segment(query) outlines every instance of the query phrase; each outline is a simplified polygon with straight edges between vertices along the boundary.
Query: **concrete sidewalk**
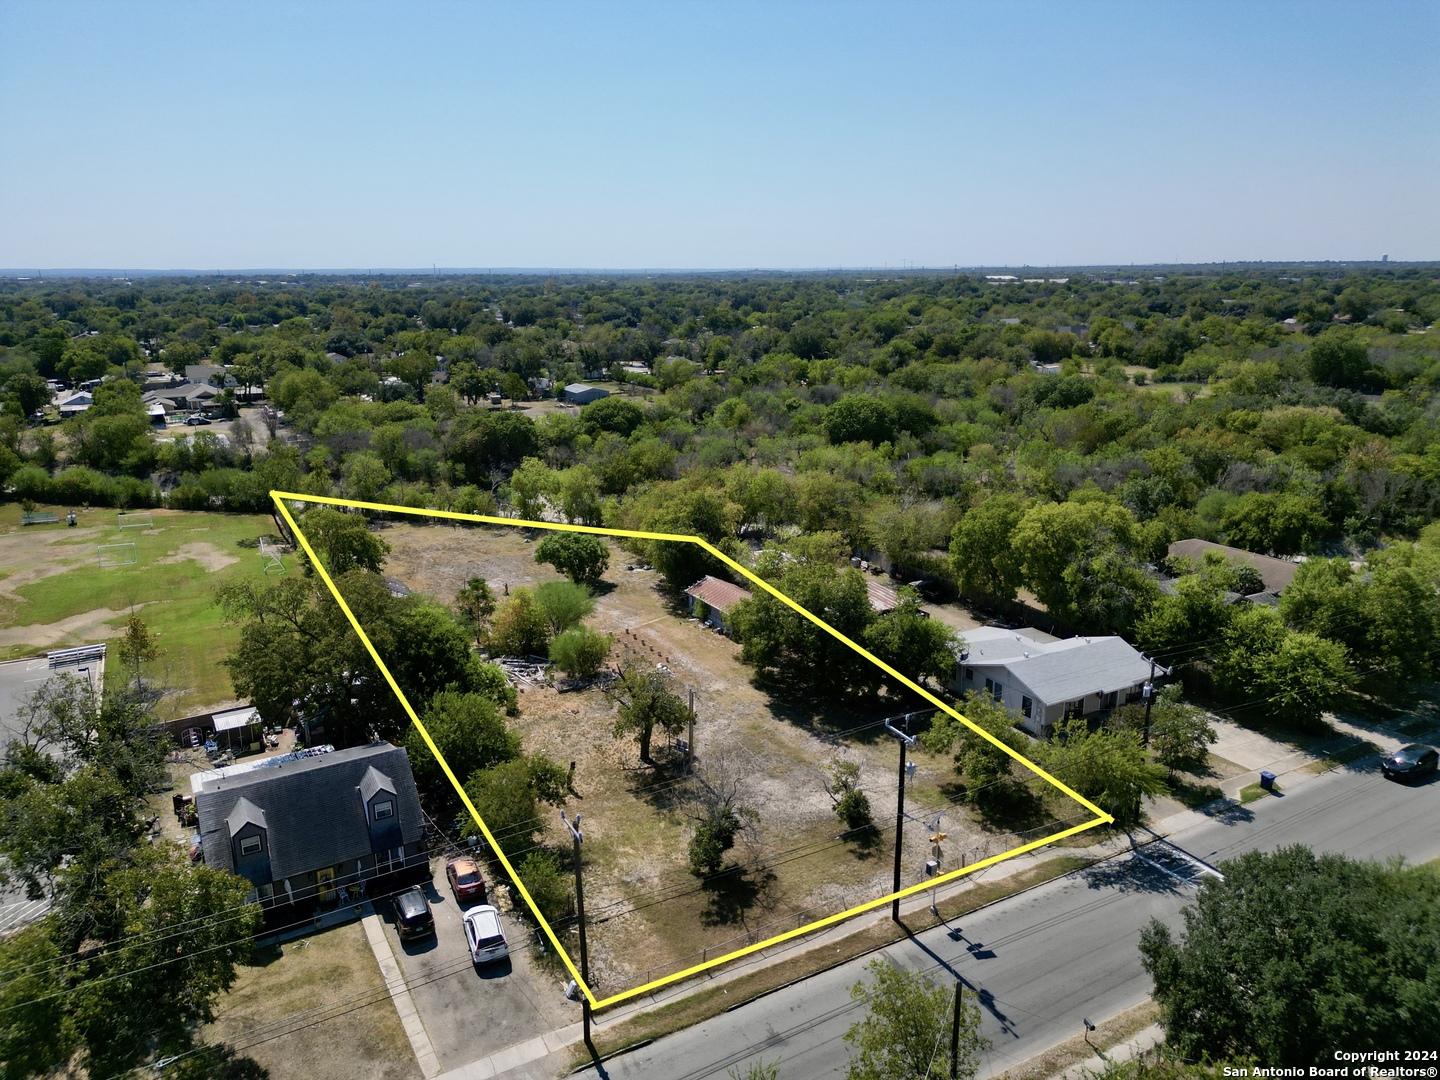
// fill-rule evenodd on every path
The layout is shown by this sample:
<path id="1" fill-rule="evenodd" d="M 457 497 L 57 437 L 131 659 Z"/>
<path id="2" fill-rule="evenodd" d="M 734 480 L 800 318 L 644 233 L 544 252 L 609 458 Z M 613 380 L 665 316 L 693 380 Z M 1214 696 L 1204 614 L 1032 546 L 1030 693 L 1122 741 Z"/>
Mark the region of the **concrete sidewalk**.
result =
<path id="1" fill-rule="evenodd" d="M 367 937 L 396 1010 L 425 1080 L 433 1080 L 440 1072 L 439 1060 L 412 998 L 404 976 L 389 944 L 381 918 L 372 909 L 362 920 Z"/>

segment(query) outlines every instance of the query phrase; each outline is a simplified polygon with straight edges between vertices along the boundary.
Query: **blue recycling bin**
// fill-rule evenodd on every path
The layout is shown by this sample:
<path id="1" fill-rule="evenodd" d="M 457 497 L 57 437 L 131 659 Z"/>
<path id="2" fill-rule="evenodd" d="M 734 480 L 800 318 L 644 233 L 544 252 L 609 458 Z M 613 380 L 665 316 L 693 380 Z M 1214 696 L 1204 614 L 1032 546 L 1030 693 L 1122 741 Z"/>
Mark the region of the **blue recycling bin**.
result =
<path id="1" fill-rule="evenodd" d="M 1272 792 L 1276 778 L 1276 774 L 1267 771 L 1261 771 L 1260 776 L 1260 784 L 1263 790 Z"/>

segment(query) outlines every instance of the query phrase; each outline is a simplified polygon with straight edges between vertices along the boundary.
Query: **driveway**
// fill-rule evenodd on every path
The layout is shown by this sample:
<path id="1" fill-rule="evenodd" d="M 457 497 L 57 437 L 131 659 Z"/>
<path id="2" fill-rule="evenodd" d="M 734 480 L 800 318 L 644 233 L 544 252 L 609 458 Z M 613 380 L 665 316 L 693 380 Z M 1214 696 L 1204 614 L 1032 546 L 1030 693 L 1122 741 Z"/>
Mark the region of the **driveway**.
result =
<path id="1" fill-rule="evenodd" d="M 533 936 L 527 924 L 506 913 L 501 918 L 513 954 L 509 960 L 476 968 L 470 961 L 459 909 L 444 877 L 445 858 L 435 858 L 433 880 L 425 887 L 436 925 L 436 938 L 401 944 L 395 931 L 392 911 L 384 909 L 387 939 L 402 971 L 443 1070 L 449 1070 L 533 1038 L 570 1021 L 559 978 L 537 968 L 533 956 Z"/>

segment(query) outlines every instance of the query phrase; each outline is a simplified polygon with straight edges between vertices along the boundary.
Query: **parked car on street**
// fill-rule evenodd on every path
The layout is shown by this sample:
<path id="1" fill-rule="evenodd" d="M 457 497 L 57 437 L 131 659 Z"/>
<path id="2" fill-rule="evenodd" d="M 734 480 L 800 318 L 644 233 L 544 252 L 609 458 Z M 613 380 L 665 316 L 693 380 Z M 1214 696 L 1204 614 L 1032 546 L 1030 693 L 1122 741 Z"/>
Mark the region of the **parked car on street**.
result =
<path id="1" fill-rule="evenodd" d="M 476 861 L 466 856 L 448 861 L 446 867 L 446 878 L 458 905 L 463 906 L 472 903 L 483 903 L 486 899 L 486 885 Z"/>
<path id="2" fill-rule="evenodd" d="M 508 944 L 504 934 L 499 911 L 492 905 L 481 905 L 467 911 L 464 916 L 464 926 L 467 943 L 474 964 L 497 961 L 508 956 Z"/>
<path id="3" fill-rule="evenodd" d="M 1410 744 L 1383 759 L 1381 764 L 1384 776 L 1388 779 L 1415 779 L 1435 773 L 1440 769 L 1440 750 L 1421 744 Z"/>
<path id="4" fill-rule="evenodd" d="M 424 938 L 435 934 L 435 926 L 433 916 L 423 890 L 419 885 L 399 893 L 393 900 L 397 933 L 402 941 Z"/>

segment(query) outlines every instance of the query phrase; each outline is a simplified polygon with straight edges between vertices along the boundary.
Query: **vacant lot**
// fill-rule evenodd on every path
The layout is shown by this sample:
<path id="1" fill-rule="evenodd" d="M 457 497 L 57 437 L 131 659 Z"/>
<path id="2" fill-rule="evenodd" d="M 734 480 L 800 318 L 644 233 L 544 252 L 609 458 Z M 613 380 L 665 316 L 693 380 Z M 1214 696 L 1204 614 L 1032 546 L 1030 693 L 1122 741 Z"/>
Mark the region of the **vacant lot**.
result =
<path id="1" fill-rule="evenodd" d="M 206 1042 L 229 1042 L 268 1069 L 272 1080 L 416 1080 L 422 1076 L 361 924 L 356 922 L 259 952 L 252 965 L 241 969 L 236 985 L 218 1002 L 216 1022 L 205 1030 Z"/>
<path id="2" fill-rule="evenodd" d="M 591 966 L 598 993 L 608 995 L 887 893 L 891 884 L 898 756 L 895 742 L 877 723 L 887 714 L 917 706 L 893 701 L 882 711 L 840 710 L 805 701 L 780 701 L 756 687 L 735 643 L 689 619 L 660 588 L 655 572 L 624 569 L 634 558 L 615 546 L 610 569 L 589 624 L 616 637 L 612 663 L 629 657 L 670 667 L 682 689 L 695 692 L 697 778 L 686 778 L 661 734 L 651 750 L 660 767 L 642 766 L 634 739 L 613 737 L 615 709 L 599 690 L 560 693 L 552 687 L 521 687 L 518 727 L 529 750 L 544 750 L 561 763 L 575 762 L 574 796 L 568 808 L 584 814 Z M 516 529 L 398 524 L 383 529 L 393 549 L 385 570 L 414 589 L 448 601 L 470 576 L 484 577 L 501 599 L 506 590 L 556 578 L 550 567 L 534 562 L 532 538 Z M 988 832 L 949 805 L 942 792 L 955 777 L 949 759 L 920 755 L 907 791 L 907 824 L 902 883 L 920 882 L 929 850 L 924 825 L 944 808 L 945 866 L 1013 846 L 1017 841 Z M 705 785 L 738 789 L 740 804 L 756 811 L 755 824 L 737 843 L 729 859 L 744 866 L 722 886 L 704 886 L 687 871 L 685 853 Z M 825 787 L 829 763 L 836 758 L 858 764 L 880 831 L 864 839 L 844 839 Z M 567 849 L 568 836 L 556 817 L 542 842 Z"/>
<path id="3" fill-rule="evenodd" d="M 49 508 L 61 518 L 58 524 L 20 527 L 18 506 L 0 506 L 0 644 L 0 659 L 9 659 L 53 649 L 115 639 L 132 610 L 137 610 L 160 639 L 164 654 L 151 671 L 175 690 L 161 701 L 160 714 L 168 719 L 234 700 L 227 673 L 218 665 L 237 638 L 238 628 L 224 625 L 211 597 L 217 582 L 238 576 L 264 576 L 256 548 L 239 546 L 275 529 L 265 516 L 154 510 L 151 527 L 118 528 L 116 510 L 80 510 L 77 528 L 64 525 L 65 508 Z M 135 544 L 135 564 L 100 568 L 97 557 L 98 545 Z"/>

